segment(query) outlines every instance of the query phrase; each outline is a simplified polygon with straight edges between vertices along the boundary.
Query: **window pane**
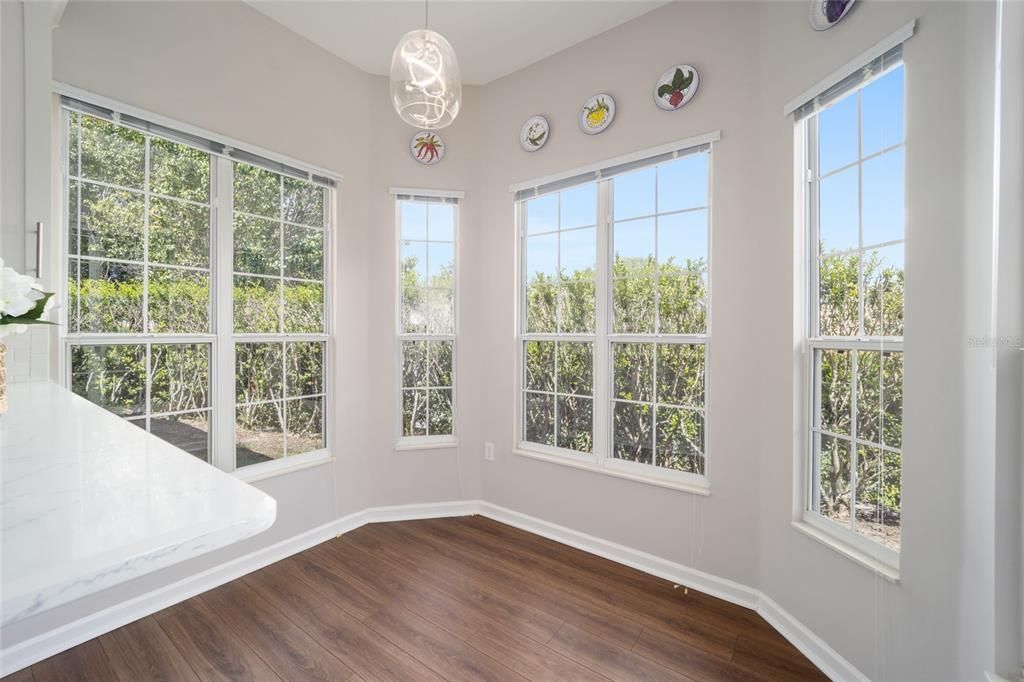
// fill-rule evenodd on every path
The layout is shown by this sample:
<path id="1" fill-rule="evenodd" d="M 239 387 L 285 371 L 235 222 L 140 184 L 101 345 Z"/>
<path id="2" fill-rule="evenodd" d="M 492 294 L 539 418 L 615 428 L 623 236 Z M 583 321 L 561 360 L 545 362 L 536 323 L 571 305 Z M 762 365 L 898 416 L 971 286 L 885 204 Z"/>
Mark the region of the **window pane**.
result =
<path id="1" fill-rule="evenodd" d="M 866 156 L 903 141 L 904 135 L 904 68 L 900 66 L 884 76 L 877 79 L 861 91 L 862 139 L 862 154 Z"/>
<path id="2" fill-rule="evenodd" d="M 614 251 L 613 276 L 617 278 L 632 275 L 653 274 L 655 258 L 655 219 L 648 218 L 615 224 L 613 229 Z"/>
<path id="3" fill-rule="evenodd" d="M 857 294 L 859 265 L 861 257 L 856 254 L 842 256 L 831 256 L 823 258 L 819 261 L 819 335 L 824 336 L 857 336 L 859 325 L 858 298 Z"/>
<path id="4" fill-rule="evenodd" d="M 555 279 L 558 273 L 558 253 L 559 237 L 557 233 L 538 236 L 531 236 L 526 239 L 526 276 L 528 284 L 545 281 L 551 281 Z"/>
<path id="5" fill-rule="evenodd" d="M 68 135 L 67 139 L 68 161 L 68 171 L 71 176 L 79 176 L 79 152 L 78 148 L 79 140 L 79 126 L 82 115 L 76 112 L 68 111 Z"/>
<path id="6" fill-rule="evenodd" d="M 453 435 L 453 418 L 452 397 L 453 393 L 451 389 L 430 389 L 428 393 L 429 403 L 429 435 Z"/>
<path id="7" fill-rule="evenodd" d="M 701 334 L 706 333 L 707 303 L 704 271 L 695 268 L 682 274 L 664 274 L 659 277 L 658 282 L 659 331 L 664 334 Z"/>
<path id="8" fill-rule="evenodd" d="M 526 212 L 527 234 L 533 234 L 557 230 L 559 225 L 559 194 L 549 194 L 526 201 Z"/>
<path id="9" fill-rule="evenodd" d="M 657 465 L 669 469 L 701 475 L 705 473 L 704 448 L 704 416 L 697 411 L 660 406 L 656 407 L 657 435 Z"/>
<path id="10" fill-rule="evenodd" d="M 282 217 L 285 221 L 313 227 L 322 228 L 324 221 L 324 191 L 321 186 L 288 177 L 283 177 Z"/>
<path id="11" fill-rule="evenodd" d="M 651 277 L 633 277 L 613 280 L 613 333 L 653 333 L 655 326 L 655 316 L 654 295 L 655 279 Z"/>
<path id="12" fill-rule="evenodd" d="M 323 301 L 323 286 L 316 283 L 306 282 L 284 281 L 284 333 L 321 333 L 323 329 L 324 306 Z"/>
<path id="13" fill-rule="evenodd" d="M 454 294 L 452 289 L 426 289 L 428 310 L 427 327 L 427 332 L 431 334 L 454 334 Z"/>
<path id="14" fill-rule="evenodd" d="M 612 344 L 614 385 L 615 397 L 628 400 L 649 402 L 653 400 L 653 390 L 654 344 L 638 343 L 620 344 Z"/>
<path id="15" fill-rule="evenodd" d="M 845 98 L 823 110 L 818 115 L 819 172 L 823 174 L 856 161 L 858 157 L 858 108 L 857 95 Z"/>
<path id="16" fill-rule="evenodd" d="M 869 252 L 863 257 L 864 305 L 864 330 L 866 334 L 880 336 L 903 336 L 904 300 L 904 248 L 902 243 Z"/>
<path id="17" fill-rule="evenodd" d="M 705 369 L 704 346 L 684 344 L 660 344 L 657 349 L 657 403 L 693 407 L 704 408 L 704 377 Z"/>
<path id="18" fill-rule="evenodd" d="M 402 333 L 425 333 L 427 326 L 427 293 L 424 289 L 407 288 L 403 289 L 402 307 Z"/>
<path id="19" fill-rule="evenodd" d="M 150 433 L 180 448 L 202 460 L 208 462 L 210 449 L 209 436 L 209 411 L 201 411 L 162 417 L 151 417 L 150 422 Z"/>
<path id="20" fill-rule="evenodd" d="M 658 239 L 658 256 L 659 272 L 666 274 L 691 271 L 705 272 L 708 259 L 708 210 L 697 210 L 684 213 L 657 217 Z"/>
<path id="21" fill-rule="evenodd" d="M 525 440 L 529 442 L 551 446 L 555 446 L 555 398 L 550 395 L 525 392 L 524 426 L 525 430 Z"/>
<path id="22" fill-rule="evenodd" d="M 657 167 L 658 197 L 657 195 L 658 212 L 663 213 L 700 207 L 708 205 L 708 164 L 709 154 L 705 152 L 688 155 L 673 161 L 661 164 Z"/>
<path id="23" fill-rule="evenodd" d="M 653 409 L 651 405 L 618 402 L 616 400 L 613 404 L 613 446 L 612 457 L 654 465 L 653 450 Z"/>
<path id="24" fill-rule="evenodd" d="M 453 387 L 453 341 L 429 341 L 429 364 L 428 381 L 430 387 Z"/>
<path id="25" fill-rule="evenodd" d="M 427 226 L 427 205 L 421 202 L 405 201 L 400 201 L 400 227 L 402 239 L 409 240 L 426 240 L 428 237 Z"/>
<path id="26" fill-rule="evenodd" d="M 280 224 L 276 221 L 250 216 L 236 214 L 234 218 L 234 268 L 236 272 L 254 274 L 279 276 L 281 264 L 280 254 L 281 248 L 281 239 Z"/>
<path id="27" fill-rule="evenodd" d="M 554 392 L 555 374 L 555 341 L 528 341 L 524 343 L 525 388 L 534 390 L 549 392 Z"/>
<path id="28" fill-rule="evenodd" d="M 402 377 L 402 388 L 426 387 L 428 383 L 428 362 L 427 355 L 428 341 L 403 341 L 401 345 L 403 366 Z"/>
<path id="29" fill-rule="evenodd" d="M 325 344 L 321 342 L 288 342 L 286 350 L 286 380 L 287 396 L 308 396 L 324 393 L 324 350 Z"/>
<path id="30" fill-rule="evenodd" d="M 560 194 L 560 228 L 564 230 L 577 227 L 596 225 L 597 221 L 596 215 L 597 211 L 597 186 L 594 182 L 563 190 Z"/>
<path id="31" fill-rule="evenodd" d="M 69 255 L 79 255 L 79 207 L 81 188 L 82 183 L 76 180 L 69 180 L 67 192 L 67 220 L 68 232 L 67 236 L 68 242 L 68 251 Z"/>
<path id="32" fill-rule="evenodd" d="M 266 217 L 277 220 L 281 217 L 280 211 L 281 195 L 281 177 L 276 173 L 243 163 L 235 163 L 233 167 L 234 171 L 233 183 L 234 195 L 233 210 Z"/>
<path id="33" fill-rule="evenodd" d="M 211 406 L 210 385 L 210 344 L 153 344 L 150 349 L 151 376 L 150 381 L 150 411 L 154 413 L 161 412 L 176 412 L 203 409 Z"/>
<path id="34" fill-rule="evenodd" d="M 242 403 L 280 399 L 283 395 L 282 375 L 283 367 L 283 345 L 279 343 L 235 343 L 235 379 L 236 401 Z"/>
<path id="35" fill-rule="evenodd" d="M 528 288 L 526 294 L 527 332 L 536 333 L 552 333 L 557 332 L 557 324 L 556 313 L 558 294 L 558 288 L 551 282 L 546 281 L 536 283 Z"/>
<path id="36" fill-rule="evenodd" d="M 563 279 L 573 279 L 582 277 L 588 279 L 593 279 L 596 265 L 596 228 L 586 228 L 560 232 L 559 258 L 560 274 Z"/>
<path id="37" fill-rule="evenodd" d="M 613 190 L 613 198 L 614 220 L 618 221 L 629 218 L 654 214 L 656 209 L 655 201 L 656 171 L 653 166 L 617 176 L 612 180 Z"/>
<path id="38" fill-rule="evenodd" d="M 899 550 L 900 540 L 900 456 L 896 453 L 887 453 L 877 448 L 858 445 L 856 500 L 856 513 L 855 528 L 857 532 L 895 550 Z"/>
<path id="39" fill-rule="evenodd" d="M 149 271 L 149 328 L 151 333 L 206 333 L 210 331 L 209 312 L 211 302 L 208 272 L 152 267 Z"/>
<path id="40" fill-rule="evenodd" d="M 859 247 L 858 172 L 858 167 L 853 167 L 823 179 L 820 183 L 819 229 L 819 247 L 822 254 L 853 249 Z"/>
<path id="41" fill-rule="evenodd" d="M 139 189 L 143 189 L 145 170 L 145 138 L 141 133 L 115 124 L 88 116 L 82 115 L 80 119 L 81 123 L 81 172 L 83 177 L 117 185 Z"/>
<path id="42" fill-rule="evenodd" d="M 592 399 L 575 396 L 558 396 L 558 429 L 556 445 L 559 447 L 588 453 L 592 451 L 592 411 L 593 403 Z"/>
<path id="43" fill-rule="evenodd" d="M 73 392 L 118 415 L 124 417 L 144 414 L 146 409 L 146 353 L 144 345 L 126 344 L 109 345 L 71 346 L 71 371 Z"/>
<path id="44" fill-rule="evenodd" d="M 900 148 L 864 162 L 862 168 L 863 241 L 865 245 L 872 245 L 904 239 L 904 216 L 905 212 L 904 189 L 904 150 Z"/>
<path id="45" fill-rule="evenodd" d="M 823 430 L 846 435 L 850 434 L 852 388 L 852 352 L 845 350 L 818 350 L 819 373 L 817 402 L 818 406 L 818 423 Z"/>
<path id="46" fill-rule="evenodd" d="M 449 241 L 454 242 L 455 238 L 454 229 L 454 205 L 450 203 L 439 203 L 436 202 L 427 204 L 427 208 L 429 223 L 429 239 L 433 241 Z"/>
<path id="47" fill-rule="evenodd" d="M 274 460 L 284 456 L 283 402 L 273 402 L 238 406 L 236 410 L 236 466 L 240 468 L 252 464 Z"/>
<path id="48" fill-rule="evenodd" d="M 159 138 L 151 138 L 150 157 L 150 191 L 156 193 L 203 203 L 209 202 L 210 192 L 210 156 L 206 152 Z"/>
<path id="49" fill-rule="evenodd" d="M 280 295 L 280 282 L 275 279 L 235 276 L 233 294 L 234 318 L 234 332 L 239 333 L 275 333 L 279 331 Z"/>
<path id="50" fill-rule="evenodd" d="M 427 242 L 405 241 L 400 244 L 400 260 L 402 285 L 406 287 L 419 287 L 426 286 L 427 280 Z"/>
<path id="51" fill-rule="evenodd" d="M 150 200 L 149 249 L 149 262 L 186 266 L 209 267 L 210 259 L 210 217 L 208 208 L 152 196 Z"/>
<path id="52" fill-rule="evenodd" d="M 287 455 L 295 455 L 324 448 L 323 424 L 323 397 L 314 397 L 289 400 L 285 401 L 285 406 L 287 422 Z"/>
<path id="53" fill-rule="evenodd" d="M 402 391 L 403 399 L 403 436 L 427 436 L 427 389 L 407 390 Z"/>
<path id="54" fill-rule="evenodd" d="M 144 196 L 140 193 L 117 190 L 83 181 L 81 188 L 80 248 L 83 255 L 125 260 L 140 261 L 144 260 Z"/>
<path id="55" fill-rule="evenodd" d="M 429 287 L 454 287 L 454 243 L 428 243 L 428 270 L 427 274 Z"/>
<path id="56" fill-rule="evenodd" d="M 557 346 L 557 393 L 592 395 L 592 376 L 593 370 L 592 343 L 581 343 L 559 342 Z"/>
<path id="57" fill-rule="evenodd" d="M 850 441 L 829 436 L 815 434 L 815 442 L 817 446 L 818 470 L 817 490 L 818 495 L 819 513 L 844 525 L 849 523 L 850 501 L 850 477 L 851 445 Z"/>
<path id="58" fill-rule="evenodd" d="M 102 261 L 81 261 L 79 265 L 80 287 L 77 292 L 73 292 L 72 298 L 77 297 L 80 310 L 79 331 L 99 333 L 142 333 L 143 329 L 143 268 L 139 265 Z"/>
<path id="59" fill-rule="evenodd" d="M 903 354 L 899 352 L 888 352 L 882 354 L 882 400 L 882 441 L 884 445 L 895 448 L 902 448 L 903 376 Z"/>
<path id="60" fill-rule="evenodd" d="M 596 325 L 596 288 L 593 280 L 583 276 L 564 282 L 559 288 L 559 331 L 563 333 L 578 334 L 595 333 Z"/>
<path id="61" fill-rule="evenodd" d="M 284 230 L 284 251 L 285 264 L 284 275 L 289 277 L 318 280 L 323 278 L 323 242 L 324 234 L 322 230 L 290 225 L 285 225 Z"/>
<path id="62" fill-rule="evenodd" d="M 857 365 L 857 390 L 856 394 L 857 416 L 857 438 L 879 444 L 881 435 L 881 405 L 880 401 L 881 379 L 881 354 L 877 352 L 856 351 Z"/>

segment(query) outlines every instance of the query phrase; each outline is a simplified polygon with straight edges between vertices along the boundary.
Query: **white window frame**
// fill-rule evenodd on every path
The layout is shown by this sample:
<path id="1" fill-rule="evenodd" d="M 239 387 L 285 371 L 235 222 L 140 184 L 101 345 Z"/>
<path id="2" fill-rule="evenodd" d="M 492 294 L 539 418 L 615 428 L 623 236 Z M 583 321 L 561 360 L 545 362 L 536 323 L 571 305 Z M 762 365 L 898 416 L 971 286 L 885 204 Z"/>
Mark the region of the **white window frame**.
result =
<path id="1" fill-rule="evenodd" d="M 817 397 L 816 353 L 822 350 L 837 350 L 903 353 L 903 337 L 883 336 L 860 337 L 817 336 L 819 308 L 818 302 L 819 184 L 817 122 L 820 111 L 816 111 L 796 121 L 794 127 L 794 176 L 796 183 L 794 214 L 797 231 L 795 241 L 802 254 L 796 269 L 799 280 L 797 285 L 801 335 L 798 361 L 798 428 L 802 435 L 797 442 L 795 466 L 800 484 L 795 485 L 793 527 L 892 582 L 899 581 L 900 552 L 871 539 L 820 514 L 812 509 L 817 490 L 817 465 L 814 442 L 816 434 L 833 435 L 852 444 L 850 483 L 852 496 L 856 485 L 856 452 L 859 445 L 903 453 L 903 448 L 894 448 L 858 439 L 856 432 L 856 358 L 852 357 L 851 398 L 852 421 L 850 435 L 833 434 L 816 427 Z M 844 69 L 852 73 L 881 56 L 913 34 L 912 22 L 870 50 Z M 829 171 L 827 177 L 856 166 L 860 176 L 865 162 L 895 150 L 906 148 L 906 132 L 901 142 L 863 156 L 859 128 L 857 161 Z M 820 91 L 802 96 L 787 106 L 786 115 L 796 111 L 803 101 L 812 102 L 847 75 L 834 75 L 822 82 Z M 828 104 L 856 95 L 860 90 L 905 64 L 902 57 Z M 905 222 L 903 239 L 865 247 L 861 238 L 857 247 L 837 254 L 863 253 L 895 244 L 907 244 Z M 863 232 L 863 208 L 859 196 L 859 232 Z M 859 326 L 863 328 L 864 306 L 858 301 Z M 863 269 L 858 275 L 858 300 L 863 288 Z"/>
<path id="2" fill-rule="evenodd" d="M 340 174 L 87 91 L 61 83 L 54 83 L 54 92 L 121 114 L 129 115 L 178 132 L 220 143 L 225 147 L 225 154 L 209 153 L 211 158 L 210 197 L 210 283 L 211 287 L 210 332 L 203 334 L 156 334 L 145 331 L 139 334 L 68 333 L 68 311 L 62 306 L 59 310 L 59 331 L 58 375 L 66 388 L 71 389 L 71 347 L 77 345 L 100 345 L 121 344 L 145 346 L 147 355 L 151 344 L 205 343 L 210 345 L 210 464 L 242 480 L 254 481 L 334 461 L 331 417 L 336 398 L 334 375 L 334 342 L 335 332 L 332 299 L 336 268 L 333 242 L 336 226 L 337 187 L 344 180 Z M 324 257 L 323 332 L 315 334 L 235 334 L 233 328 L 233 199 L 232 164 L 237 160 L 246 164 L 247 158 L 232 159 L 231 152 L 240 151 L 332 180 L 336 186 L 325 187 L 323 241 Z M 261 342 L 318 341 L 324 344 L 323 369 L 324 392 L 323 415 L 323 436 L 326 447 L 300 454 L 238 468 L 235 453 L 235 342 Z M 58 166 L 61 191 L 60 230 L 61 238 L 59 279 L 55 294 L 62 302 L 68 300 L 68 269 L 71 255 L 68 246 L 68 191 L 69 179 L 67 137 L 69 109 L 55 102 L 58 113 L 61 161 Z M 147 374 L 147 395 L 151 377 Z"/>
<path id="3" fill-rule="evenodd" d="M 388 189 L 394 200 L 395 270 L 394 326 L 395 330 L 394 354 L 396 422 L 394 451 L 407 451 L 454 448 L 458 446 L 459 420 L 458 361 L 459 353 L 460 247 L 461 200 L 466 196 L 463 191 L 399 187 L 392 187 Z M 453 204 L 453 252 L 454 256 L 453 327 L 451 334 L 421 333 L 406 333 L 402 331 L 402 317 L 403 293 L 401 283 L 401 244 L 402 240 L 401 207 L 403 201 L 420 201 L 427 202 L 439 200 Z M 402 343 L 406 341 L 432 341 L 450 341 L 452 345 L 452 433 L 440 435 L 403 436 L 403 366 Z"/>
<path id="4" fill-rule="evenodd" d="M 567 183 L 551 193 L 597 180 L 596 268 L 596 334 L 526 333 L 526 221 L 525 200 L 515 200 L 515 249 L 516 259 L 515 326 L 516 359 L 514 373 L 513 452 L 518 455 L 633 481 L 708 496 L 710 492 L 712 467 L 710 430 L 707 418 L 710 401 L 710 357 L 712 340 L 712 280 L 714 243 L 713 174 L 714 143 L 721 138 L 720 131 L 715 131 L 549 176 L 511 186 L 509 191 L 518 192 L 579 177 L 579 182 Z M 706 326 L 704 334 L 615 334 L 611 332 L 612 309 L 611 266 L 614 258 L 612 238 L 612 178 L 602 179 L 601 170 L 633 163 L 637 169 L 671 160 L 655 158 L 666 154 L 681 157 L 707 144 L 708 164 L 708 259 L 706 293 Z M 704 397 L 704 437 L 705 473 L 701 475 L 673 470 L 653 465 L 617 459 L 610 455 L 613 436 L 612 403 L 612 344 L 623 342 L 658 344 L 703 344 L 705 356 Z M 527 341 L 593 342 L 593 445 L 591 453 L 530 442 L 524 439 L 525 382 L 524 347 Z M 591 173 L 594 177 L 590 180 L 581 177 Z"/>

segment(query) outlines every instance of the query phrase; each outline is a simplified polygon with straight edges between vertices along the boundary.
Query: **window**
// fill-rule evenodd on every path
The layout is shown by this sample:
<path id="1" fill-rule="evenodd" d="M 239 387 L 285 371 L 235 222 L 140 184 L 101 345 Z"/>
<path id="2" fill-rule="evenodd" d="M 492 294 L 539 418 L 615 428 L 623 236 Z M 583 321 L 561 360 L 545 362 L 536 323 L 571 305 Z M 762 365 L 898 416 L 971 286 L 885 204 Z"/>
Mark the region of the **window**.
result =
<path id="1" fill-rule="evenodd" d="M 432 444 L 452 444 L 455 439 L 455 397 L 457 238 L 458 206 L 454 197 L 427 197 L 398 193 L 396 200 L 396 215 L 398 239 L 398 293 L 400 298 L 397 326 L 399 357 L 399 402 L 400 408 L 399 445 L 411 447 Z"/>
<path id="2" fill-rule="evenodd" d="M 327 337 L 325 248 L 331 192 L 326 183 L 228 159 L 213 143 L 126 117 L 127 122 L 101 108 L 65 99 L 67 267 L 65 355 L 71 390 L 206 461 L 229 470 L 294 455 L 324 451 Z M 228 182 L 233 191 L 217 192 L 218 180 Z M 221 224 L 219 216 L 232 216 L 232 224 Z"/>
<path id="3" fill-rule="evenodd" d="M 893 560 L 900 547 L 904 277 L 904 70 L 897 51 L 883 56 L 867 68 L 868 81 L 861 75 L 816 102 L 813 112 L 799 123 L 806 141 L 808 177 L 806 194 L 810 252 L 807 356 L 810 387 L 808 490 L 805 519 L 825 528 L 839 531 L 878 558 Z"/>
<path id="4" fill-rule="evenodd" d="M 706 485 L 705 386 L 709 323 L 710 145 L 699 144 L 556 182 L 548 187 L 530 188 L 519 193 L 521 266 L 519 450 L 582 461 L 609 472 Z"/>

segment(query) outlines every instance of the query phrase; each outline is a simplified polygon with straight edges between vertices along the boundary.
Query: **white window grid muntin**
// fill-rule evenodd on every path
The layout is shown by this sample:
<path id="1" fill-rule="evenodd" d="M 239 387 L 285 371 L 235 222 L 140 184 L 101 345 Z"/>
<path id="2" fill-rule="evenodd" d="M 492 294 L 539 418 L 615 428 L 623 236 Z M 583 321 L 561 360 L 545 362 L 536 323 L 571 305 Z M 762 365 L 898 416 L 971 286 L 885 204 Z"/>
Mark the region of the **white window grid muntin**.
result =
<path id="1" fill-rule="evenodd" d="M 542 193 L 515 201 L 516 245 L 518 281 L 515 288 L 517 337 L 515 375 L 514 448 L 621 471 L 641 479 L 652 478 L 704 489 L 710 485 L 712 468 L 709 450 L 711 441 L 707 413 L 711 392 L 709 379 L 712 319 L 713 203 L 713 143 L 705 150 L 680 150 L 675 159 L 691 153 L 707 153 L 707 202 L 705 206 L 666 212 L 663 216 L 702 210 L 707 210 L 707 260 L 705 284 L 705 334 L 614 334 L 609 332 L 612 323 L 611 268 L 614 256 L 612 237 L 613 223 L 611 179 L 597 180 L 598 189 L 596 287 L 596 335 L 527 332 L 527 237 L 554 232 L 550 231 L 527 234 L 527 202 Z M 612 344 L 623 342 L 699 344 L 704 345 L 704 427 L 703 431 L 704 475 L 618 459 L 611 455 L 613 424 Z M 593 342 L 593 371 L 592 454 L 525 441 L 525 342 L 535 340 Z"/>
<path id="2" fill-rule="evenodd" d="M 336 191 L 333 187 L 320 187 L 324 193 L 323 254 L 323 280 L 307 280 L 323 284 L 323 333 L 233 334 L 233 167 L 234 159 L 195 147 L 210 157 L 209 204 L 149 192 L 150 195 L 209 208 L 209 268 L 155 264 L 160 266 L 208 273 L 211 289 L 208 332 L 199 334 L 153 333 L 144 328 L 143 333 L 118 333 L 68 332 L 69 312 L 64 304 L 58 309 L 59 332 L 64 351 L 59 354 L 59 373 L 67 387 L 71 387 L 71 348 L 76 345 L 210 344 L 210 386 L 208 461 L 218 468 L 230 472 L 235 470 L 235 342 L 319 341 L 323 343 L 322 438 L 325 448 L 245 467 L 246 472 L 257 470 L 271 474 L 281 464 L 296 460 L 313 461 L 329 456 L 331 447 L 330 418 L 334 397 L 334 319 L 330 314 L 335 261 L 332 246 Z M 61 128 L 61 219 L 62 225 L 60 277 L 55 295 L 63 302 L 68 301 L 70 216 L 69 211 L 69 188 L 72 180 L 102 184 L 118 190 L 141 192 L 145 191 L 96 181 L 72 174 L 69 167 L 68 138 L 71 110 L 60 106 Z M 149 139 L 159 136 L 139 130 L 146 140 L 145 190 L 149 183 Z M 148 252 L 149 201 L 144 206 L 145 219 L 146 257 Z M 81 260 L 128 262 L 115 259 L 76 256 Z M 146 414 L 147 431 L 150 417 L 167 416 L 174 413 Z M 147 397 L 150 391 L 151 376 L 146 376 Z M 148 303 L 147 299 L 142 307 L 148 322 Z M 282 221 L 286 224 L 312 229 L 318 228 Z M 77 212 L 81 218 L 80 185 Z M 81 160 L 81 139 L 78 135 L 79 155 Z M 191 145 L 172 139 L 176 144 Z"/>
<path id="3" fill-rule="evenodd" d="M 395 196 L 395 244 L 394 261 L 396 265 L 395 315 L 394 319 L 396 338 L 394 356 L 396 396 L 396 416 L 395 423 L 396 445 L 401 446 L 456 444 L 458 437 L 458 338 L 460 321 L 459 310 L 460 246 L 459 236 L 461 217 L 460 202 L 454 197 L 434 197 L 427 193 L 420 195 L 413 189 L 410 196 Z M 452 331 L 448 333 L 431 333 L 429 319 L 425 332 L 408 333 L 404 331 L 403 312 L 405 288 L 402 281 L 402 246 L 404 242 L 427 244 L 425 270 L 427 277 L 427 286 L 416 288 L 425 292 L 436 290 L 447 291 L 448 287 L 430 287 L 429 274 L 430 243 L 453 244 L 452 309 Z M 427 341 L 429 354 L 429 341 L 448 341 L 452 344 L 451 361 L 451 386 L 426 386 L 404 387 L 404 368 L 403 343 L 408 341 Z M 405 391 L 426 390 L 428 403 L 426 407 L 427 435 L 404 436 L 404 397 Z M 430 434 L 429 429 L 430 410 L 429 399 L 432 390 L 451 390 L 451 434 Z M 404 202 L 422 203 L 425 207 L 426 239 L 403 239 L 402 232 L 401 209 Z M 453 205 L 452 240 L 431 239 L 429 224 L 429 207 L 432 202 Z M 429 355 L 427 370 L 429 380 Z"/>
<path id="4" fill-rule="evenodd" d="M 899 552 L 857 531 L 855 509 L 859 448 L 863 446 L 902 456 L 902 449 L 858 438 L 857 390 L 859 378 L 857 360 L 860 352 L 903 353 L 903 336 L 864 335 L 864 281 L 863 258 L 858 259 L 858 336 L 824 336 L 820 334 L 820 291 L 819 270 L 821 259 L 826 257 L 863 254 L 890 246 L 905 245 L 905 208 L 903 217 L 904 239 L 864 245 L 863 204 L 863 163 L 905 148 L 906 138 L 864 157 L 863 152 L 863 126 L 862 91 L 868 85 L 904 66 L 901 60 L 801 122 L 803 142 L 802 146 L 807 172 L 804 193 L 804 219 L 809 228 L 807 251 L 808 290 L 803 298 L 809 314 L 805 316 L 805 417 L 805 479 L 800 519 L 832 535 L 836 535 L 856 549 L 891 566 L 899 566 Z M 858 248 L 820 253 L 820 180 L 857 167 Z M 851 352 L 850 410 L 850 435 L 840 434 L 820 428 L 820 354 L 827 350 L 843 350 Z M 857 96 L 857 159 L 822 175 L 819 171 L 818 125 L 820 113 L 851 96 Z M 820 436 L 832 437 L 850 447 L 850 522 L 844 526 L 820 513 Z M 904 130 L 906 113 L 904 88 Z"/>

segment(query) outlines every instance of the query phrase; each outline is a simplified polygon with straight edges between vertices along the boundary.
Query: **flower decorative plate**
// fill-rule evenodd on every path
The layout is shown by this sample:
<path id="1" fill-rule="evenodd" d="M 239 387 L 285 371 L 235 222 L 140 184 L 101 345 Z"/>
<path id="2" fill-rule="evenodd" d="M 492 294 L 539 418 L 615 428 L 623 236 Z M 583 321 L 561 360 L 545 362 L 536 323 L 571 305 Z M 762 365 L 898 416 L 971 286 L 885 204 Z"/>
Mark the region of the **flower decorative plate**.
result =
<path id="1" fill-rule="evenodd" d="M 695 96 L 699 83 L 699 76 L 697 70 L 689 65 L 681 64 L 672 67 L 665 71 L 657 81 L 654 92 L 654 99 L 657 106 L 663 110 L 672 111 L 683 107 Z"/>
<path id="2" fill-rule="evenodd" d="M 520 143 L 522 148 L 528 152 L 533 152 L 538 150 L 545 145 L 548 140 L 550 129 L 549 123 L 545 117 L 541 115 L 536 115 L 529 118 L 524 124 L 521 130 L 520 137 Z"/>
<path id="3" fill-rule="evenodd" d="M 615 115 L 615 103 L 613 98 L 604 92 L 590 98 L 582 107 L 579 120 L 580 126 L 583 132 L 590 135 L 601 133 L 612 123 Z"/>
<path id="4" fill-rule="evenodd" d="M 811 27 L 817 31 L 823 31 L 831 28 L 842 20 L 848 13 L 854 4 L 854 0 L 810 0 L 809 19 Z"/>
<path id="5" fill-rule="evenodd" d="M 421 130 L 414 134 L 410 141 L 410 150 L 414 158 L 420 163 L 426 165 L 433 165 L 441 161 L 445 154 L 446 147 L 439 135 L 434 131 Z"/>

